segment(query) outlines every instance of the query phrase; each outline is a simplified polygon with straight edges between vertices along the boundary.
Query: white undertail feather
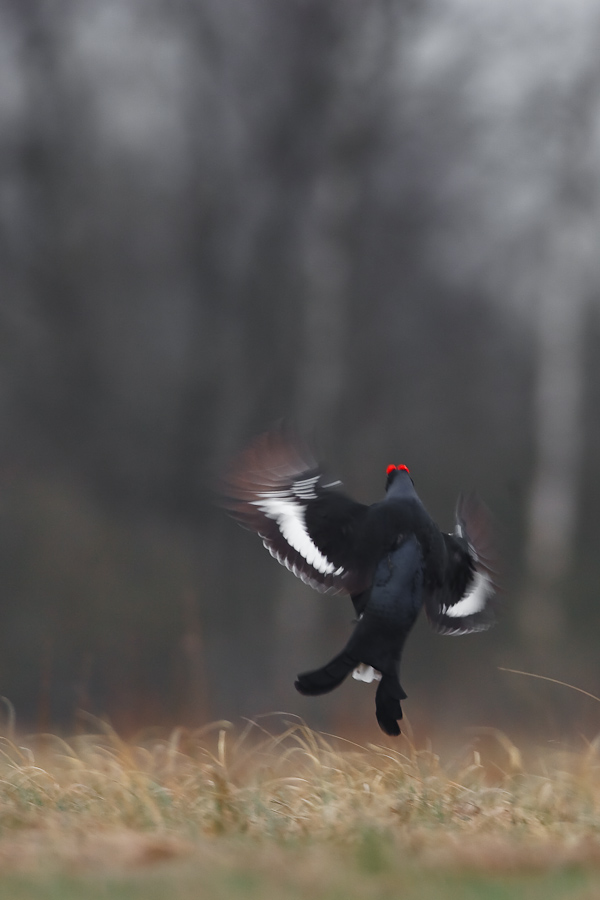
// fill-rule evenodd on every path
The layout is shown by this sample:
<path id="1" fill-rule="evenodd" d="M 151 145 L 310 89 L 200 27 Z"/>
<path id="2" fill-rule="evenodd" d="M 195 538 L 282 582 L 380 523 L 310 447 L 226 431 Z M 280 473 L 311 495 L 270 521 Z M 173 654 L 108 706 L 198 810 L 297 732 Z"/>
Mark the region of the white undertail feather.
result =
<path id="1" fill-rule="evenodd" d="M 372 667 L 365 664 L 366 663 L 361 663 L 352 671 L 352 677 L 356 680 L 368 683 L 375 681 L 380 681 L 382 677 L 380 672 Z"/>

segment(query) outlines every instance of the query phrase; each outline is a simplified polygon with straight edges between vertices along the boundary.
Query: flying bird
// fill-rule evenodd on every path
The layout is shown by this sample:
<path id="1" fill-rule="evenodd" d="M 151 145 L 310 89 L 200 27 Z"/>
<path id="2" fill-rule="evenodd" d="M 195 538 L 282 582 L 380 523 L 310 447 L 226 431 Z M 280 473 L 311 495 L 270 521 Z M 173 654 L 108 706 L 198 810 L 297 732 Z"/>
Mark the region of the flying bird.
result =
<path id="1" fill-rule="evenodd" d="M 377 722 L 386 735 L 400 735 L 401 703 L 407 696 L 399 682 L 400 661 L 405 641 L 423 605 L 432 628 L 441 634 L 458 635 L 487 629 L 494 621 L 493 602 L 495 587 L 492 575 L 488 517 L 485 508 L 474 496 L 458 498 L 454 533 L 446 534 L 434 523 L 417 494 L 408 467 L 402 464 L 387 466 L 384 498 L 368 506 L 352 499 L 339 489 L 341 482 L 328 480 L 305 444 L 281 427 L 257 437 L 231 466 L 222 483 L 223 504 L 239 523 L 257 533 L 272 556 L 318 592 L 350 594 L 357 618 L 353 632 L 344 649 L 322 668 L 299 675 L 294 685 L 302 695 L 321 695 L 338 687 L 351 672 L 357 680 L 378 682 L 375 701 Z"/>

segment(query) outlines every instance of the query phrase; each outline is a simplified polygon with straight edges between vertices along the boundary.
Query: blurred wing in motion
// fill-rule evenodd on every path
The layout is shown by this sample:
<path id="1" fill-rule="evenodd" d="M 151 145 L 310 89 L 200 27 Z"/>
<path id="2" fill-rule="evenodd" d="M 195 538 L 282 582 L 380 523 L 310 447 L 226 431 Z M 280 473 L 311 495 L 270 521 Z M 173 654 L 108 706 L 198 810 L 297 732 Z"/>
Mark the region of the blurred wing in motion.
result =
<path id="1" fill-rule="evenodd" d="M 369 572 L 357 570 L 354 551 L 354 537 L 364 521 L 368 507 L 331 488 L 341 482 L 327 483 L 308 448 L 280 428 L 259 436 L 236 460 L 222 482 L 223 505 L 240 524 L 258 533 L 271 555 L 309 585 L 322 592 L 345 592 L 355 595 L 368 585 Z"/>
<path id="2" fill-rule="evenodd" d="M 441 585 L 427 592 L 425 596 L 425 606 L 430 625 L 440 634 L 459 635 L 488 629 L 495 621 L 493 600 L 496 594 L 496 586 L 493 580 L 490 518 L 484 506 L 474 495 L 458 498 L 455 529 L 453 535 L 443 534 L 446 550 L 446 559 L 444 576 Z"/>

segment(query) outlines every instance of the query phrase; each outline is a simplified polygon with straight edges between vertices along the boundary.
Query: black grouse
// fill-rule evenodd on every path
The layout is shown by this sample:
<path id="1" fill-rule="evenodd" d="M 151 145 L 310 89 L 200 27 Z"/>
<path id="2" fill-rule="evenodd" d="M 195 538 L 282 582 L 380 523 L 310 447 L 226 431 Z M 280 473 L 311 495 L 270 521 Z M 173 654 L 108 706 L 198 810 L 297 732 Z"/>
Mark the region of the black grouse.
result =
<path id="1" fill-rule="evenodd" d="M 360 504 L 336 489 L 340 481 L 327 482 L 307 448 L 282 428 L 261 435 L 242 453 L 223 481 L 224 505 L 239 523 L 257 532 L 272 555 L 304 581 L 321 592 L 349 593 L 357 614 L 357 624 L 345 648 L 321 669 L 299 675 L 295 685 L 302 694 L 317 695 L 333 690 L 352 672 L 356 680 L 379 681 L 376 696 L 376 716 L 381 729 L 388 735 L 400 735 L 401 700 L 406 698 L 398 677 L 403 646 L 423 604 L 432 627 L 440 633 L 456 635 L 487 629 L 493 622 L 492 600 L 495 590 L 490 567 L 489 532 L 485 510 L 474 497 L 458 499 L 454 534 L 443 533 L 431 519 L 415 490 L 408 468 L 404 465 L 388 465 L 385 498 L 371 505 Z"/>

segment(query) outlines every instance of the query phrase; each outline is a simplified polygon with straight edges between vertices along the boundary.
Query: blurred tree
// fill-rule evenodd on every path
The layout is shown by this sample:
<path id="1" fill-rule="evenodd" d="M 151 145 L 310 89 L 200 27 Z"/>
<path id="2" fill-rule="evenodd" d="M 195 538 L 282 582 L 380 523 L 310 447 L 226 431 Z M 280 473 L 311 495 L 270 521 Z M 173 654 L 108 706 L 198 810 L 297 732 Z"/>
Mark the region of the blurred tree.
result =
<path id="1" fill-rule="evenodd" d="M 563 604 L 565 579 L 574 566 L 575 538 L 580 506 L 581 472 L 585 437 L 584 398 L 585 333 L 589 304 L 600 278 L 597 170 L 596 160 L 589 154 L 599 110 L 597 99 L 600 70 L 593 62 L 575 84 L 565 104 L 560 141 L 563 150 L 557 154 L 551 205 L 558 212 L 546 222 L 540 241 L 540 276 L 537 283 L 535 326 L 537 335 L 536 386 L 534 401 L 535 467 L 529 503 L 528 566 L 528 582 L 522 612 L 522 622 L 526 633 L 542 655 L 557 647 L 567 625 Z"/>
<path id="2" fill-rule="evenodd" d="M 582 411 L 584 387 L 591 407 L 600 376 L 594 363 L 597 338 L 585 318 L 597 292 L 597 6 L 592 0 L 471 3 L 290 0 L 0 0 L 0 412 L 0 549 L 4 596 L 0 614 L 0 687 L 26 719 L 71 721 L 77 703 L 111 715 L 120 722 L 248 714 L 278 706 L 304 711 L 290 677 L 337 645 L 348 615 L 346 606 L 309 594 L 215 508 L 217 474 L 250 436 L 285 415 L 316 435 L 324 455 L 355 496 L 370 502 L 381 493 L 386 463 L 406 459 L 430 510 L 447 527 L 459 488 L 477 486 L 505 526 L 506 614 L 498 630 L 462 646 L 418 636 L 411 651 L 415 706 L 427 720 L 457 724 L 456 693 L 464 697 L 464 717 L 512 712 L 491 668 L 500 659 L 523 668 L 538 654 L 539 622 L 568 609 L 575 589 L 567 579 L 582 558 L 574 530 L 592 536 L 600 498 L 591 490 L 577 503 L 581 459 L 596 484 L 595 430 Z M 577 595 L 591 616 L 597 567 L 591 537 Z M 588 647 L 573 663 L 598 676 L 597 654 Z M 340 692 L 356 720 L 366 694 Z M 563 628 L 584 647 L 568 614 Z M 511 599 L 527 595 L 523 611 Z"/>

